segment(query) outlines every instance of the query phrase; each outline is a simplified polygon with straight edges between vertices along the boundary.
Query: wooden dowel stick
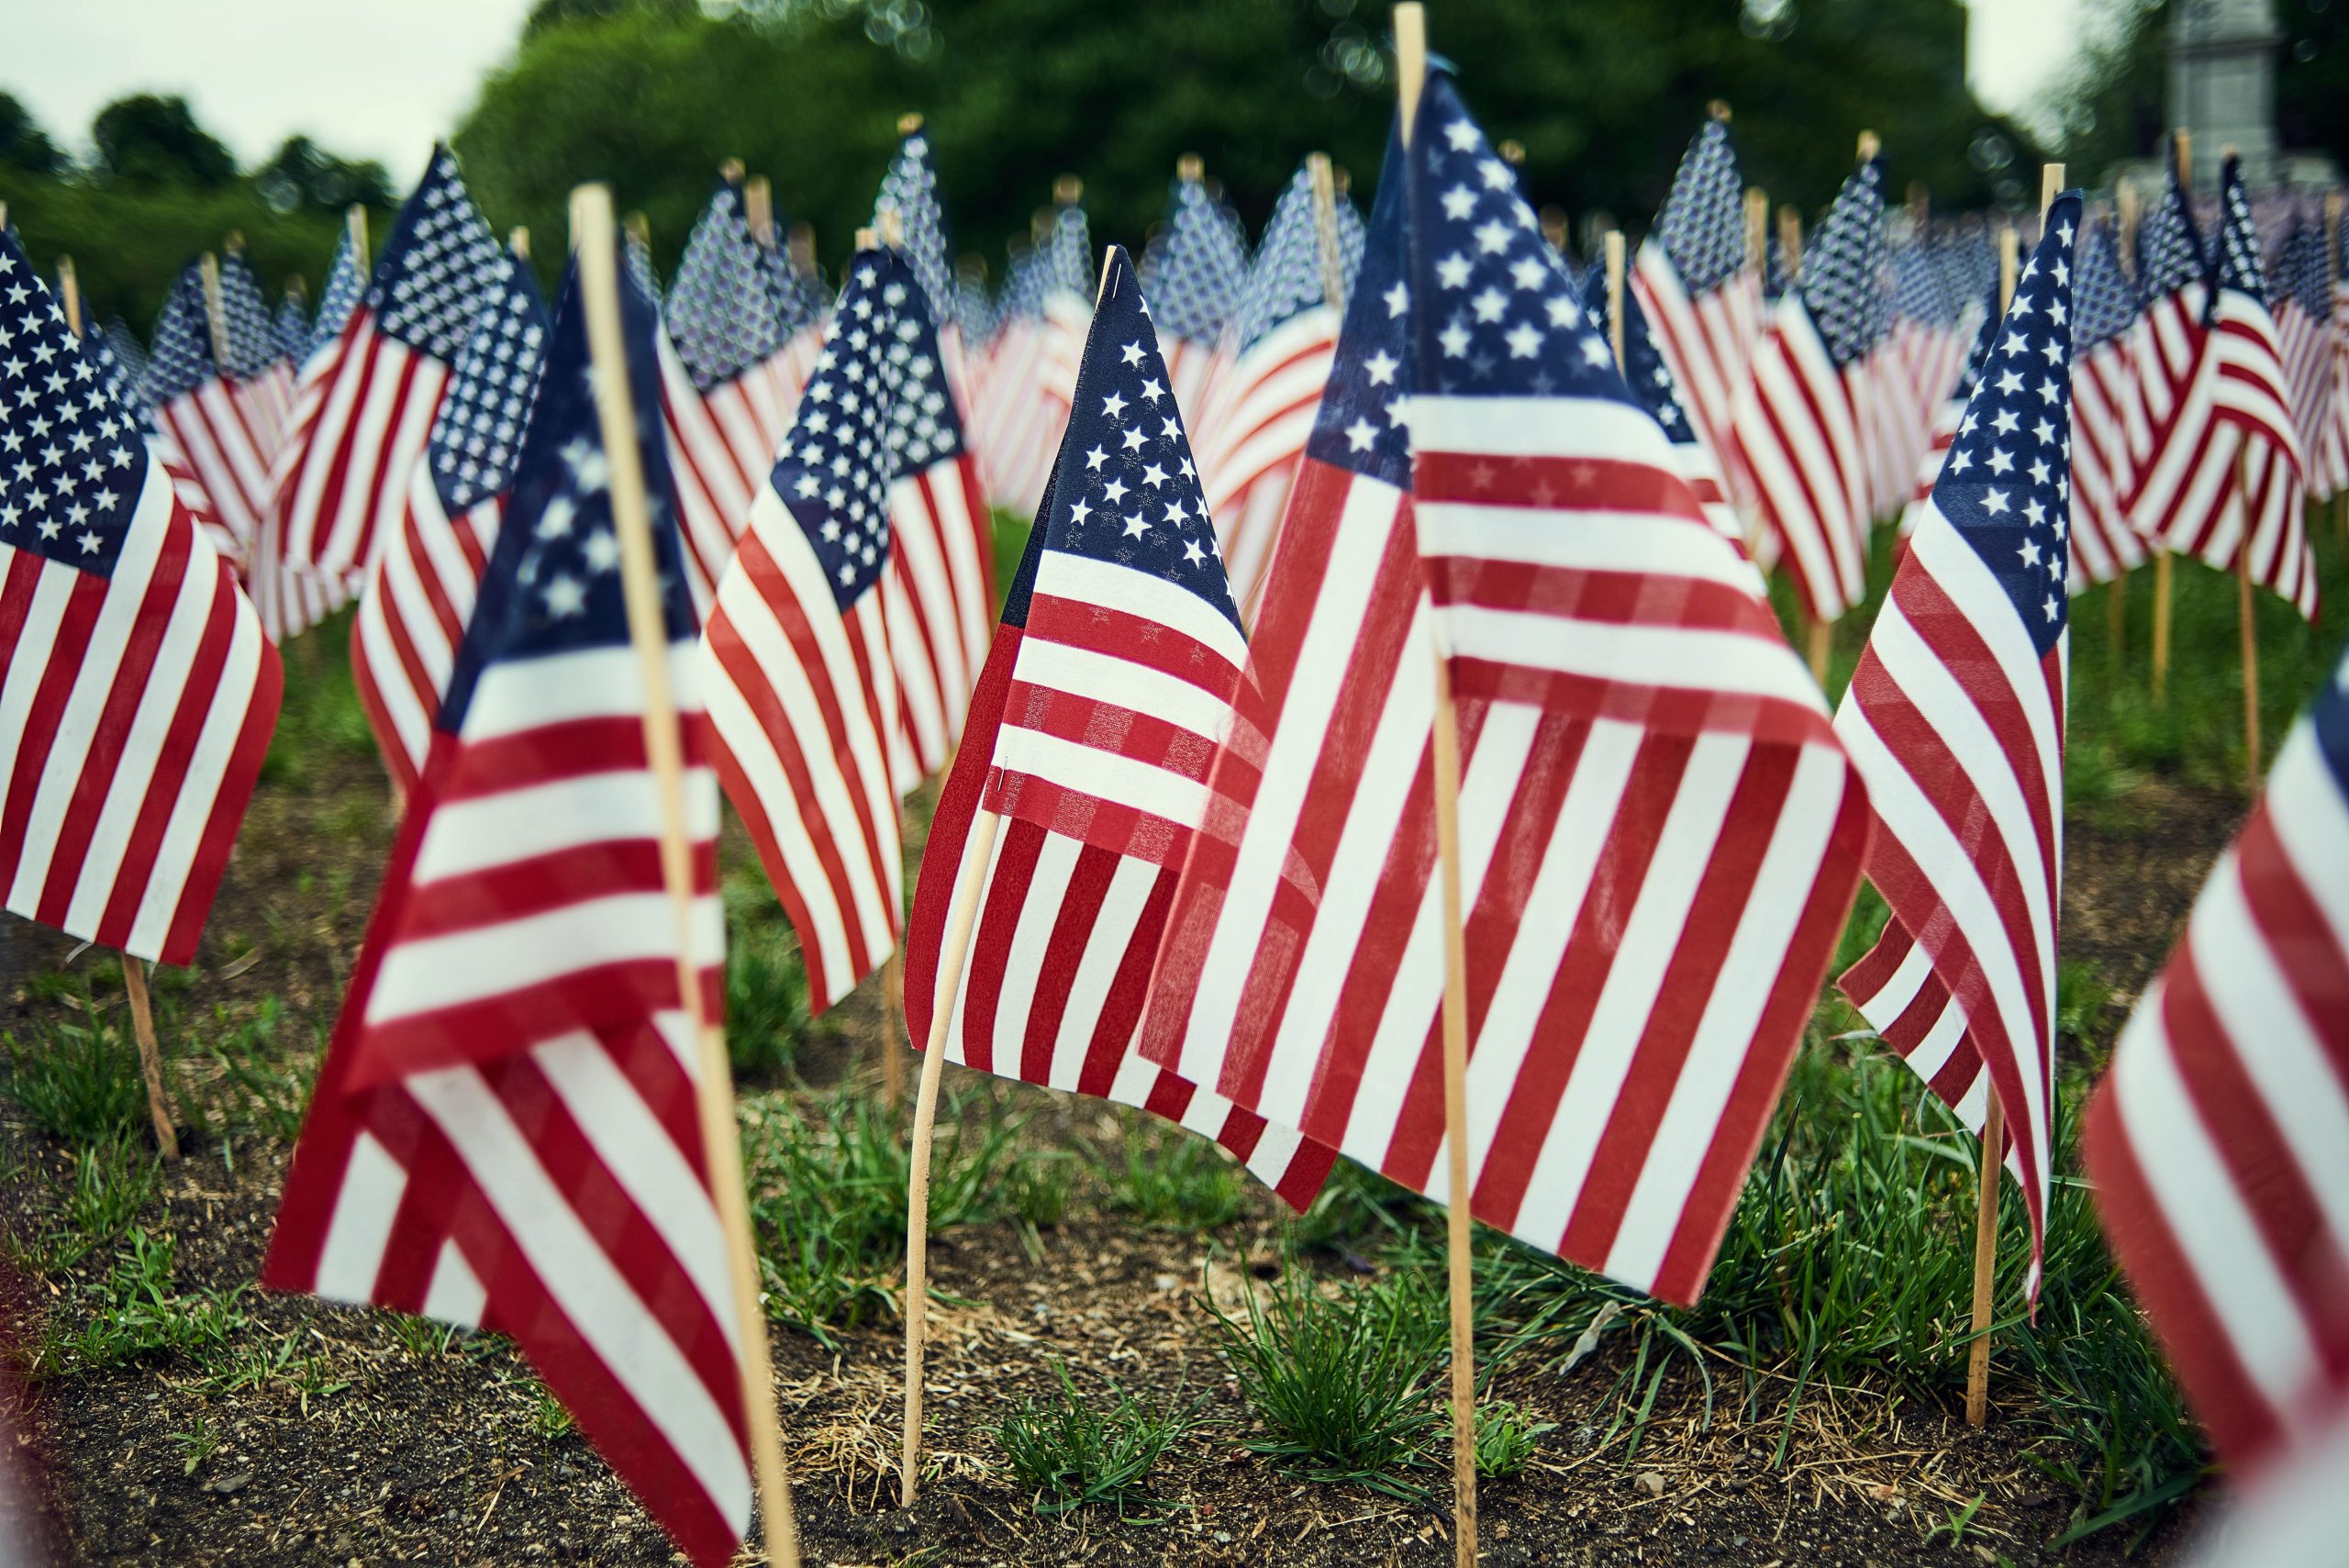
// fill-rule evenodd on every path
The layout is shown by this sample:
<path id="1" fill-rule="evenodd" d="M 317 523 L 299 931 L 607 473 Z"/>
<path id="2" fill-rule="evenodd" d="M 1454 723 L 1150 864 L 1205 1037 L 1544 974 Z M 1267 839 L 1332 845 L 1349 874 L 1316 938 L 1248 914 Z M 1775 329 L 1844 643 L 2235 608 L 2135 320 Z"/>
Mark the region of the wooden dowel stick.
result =
<path id="1" fill-rule="evenodd" d="M 1987 1106 L 1982 1136 L 1977 1190 L 1977 1207 L 1971 1321 L 1973 1337 L 1968 1352 L 1966 1391 L 1966 1421 L 1977 1428 L 1986 1422 L 1987 1383 L 1990 1347 L 1988 1331 L 1992 1321 L 1998 1196 L 2004 1129 L 2002 1106 L 1994 1084 L 1985 1082 Z"/>
<path id="2" fill-rule="evenodd" d="M 1623 304 L 1625 275 L 1625 240 L 1620 229 L 1609 229 L 1604 238 L 1605 284 L 1608 306 L 1609 344 L 1619 374 L 1626 373 L 1626 336 Z"/>
<path id="3" fill-rule="evenodd" d="M 1346 304 L 1344 274 L 1338 229 L 1332 165 L 1328 154 L 1318 151 L 1308 154 L 1307 168 L 1314 206 L 1317 244 L 1321 271 L 1325 303 L 1342 314 Z"/>
<path id="4" fill-rule="evenodd" d="M 973 870 L 958 891 L 941 946 L 930 1021 L 918 1089 L 909 1175 L 905 1316 L 907 1357 L 900 1484 L 901 1507 L 911 1507 L 918 1496 L 922 1423 L 923 1368 L 926 1351 L 927 1235 L 930 1156 L 938 1096 L 948 1037 L 961 987 L 971 938 L 1001 818 L 982 809 L 974 824 L 972 848 L 962 862 Z"/>
<path id="5" fill-rule="evenodd" d="M 351 240 L 352 256 L 362 276 L 368 272 L 370 266 L 367 209 L 362 204 L 353 203 L 346 209 L 346 228 Z"/>
<path id="6" fill-rule="evenodd" d="M 693 957 L 693 877 L 684 786 L 682 734 L 670 685 L 670 652 L 624 339 L 612 204 L 608 188 L 590 183 L 573 192 L 572 222 L 579 269 L 629 625 L 644 679 L 643 741 L 661 795 L 662 873 L 676 914 L 676 981 L 700 1053 L 696 1092 L 707 1178 L 728 1242 L 740 1347 L 740 1373 L 768 1560 L 785 1568 L 797 1568 L 800 1548 L 788 1482 L 784 1470 L 778 1420 L 729 1070 L 722 1029 L 707 1022 L 700 971 Z"/>
<path id="7" fill-rule="evenodd" d="M 1472 1186 L 1468 1161 L 1465 1076 L 1467 1061 L 1465 964 L 1457 813 L 1459 781 L 1457 727 L 1445 657 L 1439 648 L 1434 654 L 1437 705 L 1433 730 L 1434 799 L 1445 938 L 1445 984 L 1442 1015 L 1446 1159 L 1446 1248 L 1451 1348 L 1451 1410 L 1453 1440 L 1454 1550 L 1456 1568 L 1474 1568 L 1477 1556 L 1477 1513 L 1475 1430 L 1475 1385 L 1473 1336 Z M 1406 0 L 1394 9 L 1401 137 L 1409 148 L 1428 65 L 1425 12 L 1417 0 Z"/>
<path id="8" fill-rule="evenodd" d="M 216 370 L 224 377 L 228 373 L 230 361 L 228 330 L 222 296 L 218 261 L 215 254 L 207 251 L 200 259 L 200 272 L 206 316 Z"/>
<path id="9" fill-rule="evenodd" d="M 83 335 L 81 300 L 78 288 L 78 274 L 71 255 L 61 255 L 56 262 L 61 306 L 69 328 L 78 339 Z"/>
<path id="10" fill-rule="evenodd" d="M 126 952 L 121 956 L 124 984 L 159 1150 L 164 1158 L 177 1160 L 181 1153 L 163 1079 L 161 1054 L 142 961 Z"/>
<path id="11" fill-rule="evenodd" d="M 1824 692 L 1829 674 L 1833 634 L 1831 622 L 1809 619 L 1806 614 L 1807 634 L 1807 662 L 1814 679 Z"/>
<path id="12" fill-rule="evenodd" d="M 509 231 L 508 247 L 515 257 L 527 261 L 530 255 L 530 238 L 529 228 L 525 226 L 516 226 Z"/>

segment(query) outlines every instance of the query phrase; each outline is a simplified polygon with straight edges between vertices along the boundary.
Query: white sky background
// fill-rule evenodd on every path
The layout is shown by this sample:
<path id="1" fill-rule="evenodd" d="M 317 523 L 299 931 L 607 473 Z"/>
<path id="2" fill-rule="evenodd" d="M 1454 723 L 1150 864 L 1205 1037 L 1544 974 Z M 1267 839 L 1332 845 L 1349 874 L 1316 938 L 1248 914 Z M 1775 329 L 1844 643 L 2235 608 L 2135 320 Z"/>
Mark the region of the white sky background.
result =
<path id="1" fill-rule="evenodd" d="M 338 155 L 378 159 L 400 189 L 420 172 L 430 141 L 451 131 L 487 72 L 508 59 L 532 0 L 0 0 L 0 89 L 16 94 L 60 143 L 86 155 L 89 120 L 108 101 L 140 90 L 185 95 L 201 124 L 226 141 L 245 168 L 262 161 L 289 135 L 304 132 Z M 2022 114 L 2060 81 L 2099 9 L 2092 0 L 1970 0 L 1968 79 L 1987 107 Z"/>

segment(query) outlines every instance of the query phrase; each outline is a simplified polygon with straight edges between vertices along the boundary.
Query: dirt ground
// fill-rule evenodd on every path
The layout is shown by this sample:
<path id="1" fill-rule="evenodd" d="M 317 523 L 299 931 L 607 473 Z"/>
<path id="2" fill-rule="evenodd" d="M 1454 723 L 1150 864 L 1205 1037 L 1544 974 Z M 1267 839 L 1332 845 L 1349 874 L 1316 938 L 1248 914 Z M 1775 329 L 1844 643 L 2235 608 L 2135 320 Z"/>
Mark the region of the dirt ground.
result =
<path id="1" fill-rule="evenodd" d="M 1278 1205 L 1257 1193 L 1244 1218 L 1208 1237 L 1143 1229 L 1081 1197 L 1031 1252 L 1009 1222 L 950 1229 L 931 1246 L 934 1287 L 952 1300 L 934 1314 L 927 1434 L 937 1478 L 910 1514 L 895 1503 L 901 1342 L 894 1322 L 841 1331 L 837 1352 L 788 1327 L 774 1332 L 785 1434 L 810 1564 L 1177 1563 L 1441 1564 L 1452 1562 L 1446 1473 L 1422 1471 L 1426 1500 L 1405 1504 L 1358 1485 L 1307 1483 L 1239 1444 L 1247 1418 L 1197 1297 L 1232 1297 L 1280 1257 Z M 252 1129 L 194 1141 L 139 1221 L 175 1240 L 178 1290 L 235 1292 L 246 1378 L 176 1352 L 6 1390 L 0 1410 L 34 1494 L 0 1511 L 0 1533 L 47 1537 L 29 1561 L 77 1564 L 665 1563 L 666 1540 L 498 1341 L 407 1335 L 387 1316 L 254 1289 L 291 1143 Z M 1693 1379 L 1671 1379 L 1635 1461 L 1602 1440 L 1600 1402 L 1621 1371 L 1621 1347 L 1608 1342 L 1571 1373 L 1505 1373 L 1497 1391 L 1553 1424 L 1524 1474 L 1483 1488 L 1483 1559 L 1493 1565 L 1678 1563 L 1778 1568 L 1878 1564 L 2166 1562 L 2182 1525 L 2176 1519 L 2133 1552 L 2120 1529 L 2049 1555 L 2076 1501 L 2023 1459 L 2008 1426 L 1969 1431 L 1952 1406 L 1820 1390 L 1804 1405 L 1782 1466 L 1769 1466 L 1781 1430 L 1703 1418 Z M 262 789 L 184 998 L 188 1018 L 243 1017 L 274 995 L 288 1017 L 324 1025 L 357 949 L 388 831 L 379 775 L 355 757 Z M 1147 1514 L 1038 1517 L 1010 1479 L 994 1429 L 1012 1402 L 1051 1390 L 1055 1356 L 1088 1388 L 1105 1379 L 1200 1400 L 1210 1416 L 1160 1461 Z M 2239 808 L 2214 798 L 2159 794 L 2126 835 L 2076 828 L 2067 843 L 2066 955 L 2097 957 L 2125 1001 L 2159 962 Z M 0 1104 L 0 1229 L 35 1235 L 74 1182 L 72 1151 Z M 0 1030 L 54 1012 L 28 978 L 65 964 L 73 944 L 18 924 L 0 933 Z M 861 995 L 797 1065 L 808 1096 L 874 1067 L 878 1006 Z M 1016 1089 L 1037 1111 L 1028 1135 L 1115 1149 L 1126 1114 Z M 7 1323 L 21 1349 L 103 1259 L 44 1276 L 15 1273 Z M 228 1087 L 193 1052 L 178 1062 L 183 1090 L 199 1103 Z"/>

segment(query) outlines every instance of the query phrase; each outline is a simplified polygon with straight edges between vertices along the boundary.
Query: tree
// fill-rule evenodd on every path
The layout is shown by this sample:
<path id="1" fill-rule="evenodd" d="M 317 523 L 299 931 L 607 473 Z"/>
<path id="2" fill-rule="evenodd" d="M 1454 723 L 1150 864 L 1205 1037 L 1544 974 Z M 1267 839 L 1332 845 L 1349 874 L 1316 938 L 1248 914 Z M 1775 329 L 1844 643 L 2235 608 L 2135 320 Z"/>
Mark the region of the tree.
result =
<path id="1" fill-rule="evenodd" d="M 289 212 L 304 207 L 340 209 L 355 201 L 373 206 L 390 206 L 394 201 L 387 172 L 378 161 L 349 161 L 321 150 L 307 137 L 297 135 L 290 138 L 252 176 L 262 196 L 274 210 Z"/>
<path id="2" fill-rule="evenodd" d="M 226 146 L 198 126 L 184 97 L 139 95 L 115 101 L 100 110 L 91 128 L 103 171 L 124 183 L 151 185 L 181 184 L 209 188 L 226 183 L 235 176 L 235 161 Z"/>
<path id="3" fill-rule="evenodd" d="M 64 172 L 68 161 L 20 102 L 11 95 L 0 92 L 0 163 L 31 174 L 53 177 Z"/>

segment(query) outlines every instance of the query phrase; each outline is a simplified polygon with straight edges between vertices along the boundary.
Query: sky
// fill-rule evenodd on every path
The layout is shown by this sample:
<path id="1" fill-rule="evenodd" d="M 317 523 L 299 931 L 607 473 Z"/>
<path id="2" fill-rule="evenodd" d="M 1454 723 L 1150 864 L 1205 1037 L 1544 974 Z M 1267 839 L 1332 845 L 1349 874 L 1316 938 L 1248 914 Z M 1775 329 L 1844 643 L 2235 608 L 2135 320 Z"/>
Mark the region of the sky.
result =
<path id="1" fill-rule="evenodd" d="M 473 100 L 481 77 L 508 58 L 531 0 L 0 0 L 6 62 L 38 61 L 37 70 L 0 65 L 0 89 L 15 93 L 60 142 L 86 154 L 87 128 L 96 110 L 118 96 L 141 91 L 185 95 L 199 119 L 249 167 L 264 160 L 287 136 L 302 132 L 338 155 L 380 160 L 400 186 L 420 172 L 431 141 L 449 132 Z M 2023 111 L 2061 78 L 2090 14 L 2088 0 L 1972 0 L 1968 77 L 1978 96 L 1993 110 Z"/>

